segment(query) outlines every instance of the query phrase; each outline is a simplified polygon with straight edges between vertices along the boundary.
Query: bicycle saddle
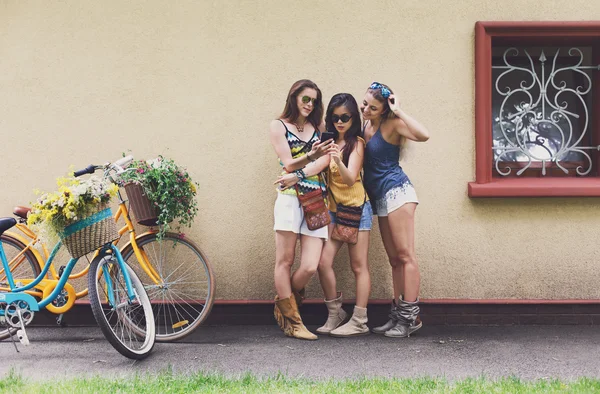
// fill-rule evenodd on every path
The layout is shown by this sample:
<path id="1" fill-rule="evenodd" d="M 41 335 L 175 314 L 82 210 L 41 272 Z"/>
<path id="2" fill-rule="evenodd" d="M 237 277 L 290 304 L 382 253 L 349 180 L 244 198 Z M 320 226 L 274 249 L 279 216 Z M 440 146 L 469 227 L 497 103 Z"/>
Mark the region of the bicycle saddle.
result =
<path id="1" fill-rule="evenodd" d="M 26 219 L 28 214 L 31 210 L 31 208 L 22 206 L 18 206 L 14 208 L 13 213 L 15 215 L 21 218 Z"/>
<path id="2" fill-rule="evenodd" d="M 0 235 L 1 235 L 7 230 L 11 228 L 16 225 L 17 221 L 13 218 L 7 217 L 3 218 L 0 218 Z"/>

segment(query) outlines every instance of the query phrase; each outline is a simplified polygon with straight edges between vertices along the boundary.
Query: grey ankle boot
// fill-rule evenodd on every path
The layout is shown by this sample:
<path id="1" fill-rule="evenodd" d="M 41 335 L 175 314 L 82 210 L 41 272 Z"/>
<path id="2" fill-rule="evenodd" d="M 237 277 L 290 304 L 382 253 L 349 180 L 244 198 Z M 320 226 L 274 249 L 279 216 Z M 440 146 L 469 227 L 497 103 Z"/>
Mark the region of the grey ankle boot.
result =
<path id="1" fill-rule="evenodd" d="M 393 316 L 395 316 L 395 312 L 398 307 L 398 306 L 395 300 L 392 300 L 391 310 L 390 311 L 389 318 L 390 320 L 383 325 L 378 327 L 374 327 L 371 331 L 376 334 L 383 334 L 397 325 L 397 319 Z"/>
<path id="2" fill-rule="evenodd" d="M 363 335 L 369 334 L 369 329 L 367 326 L 368 319 L 367 316 L 367 309 L 361 307 L 355 306 L 352 318 L 345 324 L 335 329 L 330 332 L 330 336 L 337 337 L 347 337 Z"/>
<path id="3" fill-rule="evenodd" d="M 420 311 L 420 309 L 418 305 L 419 301 L 418 298 L 415 302 L 410 302 L 402 300 L 393 314 L 397 322 L 394 327 L 385 332 L 384 336 L 396 338 L 407 337 L 422 327 L 422 323 L 415 324 L 418 315 Z"/>
<path id="4" fill-rule="evenodd" d="M 328 318 L 325 324 L 317 329 L 316 332 L 320 334 L 328 334 L 339 326 L 345 321 L 347 317 L 347 313 L 342 309 L 342 295 L 340 291 L 337 298 L 333 300 L 324 300 L 328 310 Z"/>

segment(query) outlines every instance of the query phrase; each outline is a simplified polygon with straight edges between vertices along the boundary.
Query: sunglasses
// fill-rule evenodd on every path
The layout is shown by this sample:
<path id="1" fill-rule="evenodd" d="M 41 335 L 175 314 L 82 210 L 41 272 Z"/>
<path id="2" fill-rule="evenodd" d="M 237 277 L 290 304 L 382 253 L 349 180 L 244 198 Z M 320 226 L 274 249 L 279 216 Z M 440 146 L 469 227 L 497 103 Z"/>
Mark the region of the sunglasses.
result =
<path id="1" fill-rule="evenodd" d="M 383 85 L 377 82 L 373 82 L 370 86 L 369 88 L 372 89 L 379 89 L 381 90 L 381 94 L 384 98 L 388 98 L 389 97 L 391 93 L 389 89 Z"/>
<path id="2" fill-rule="evenodd" d="M 331 117 L 333 123 L 338 123 L 341 119 L 342 123 L 346 123 L 353 118 L 350 116 L 352 115 L 344 114 L 340 116 L 333 114 Z"/>
<path id="3" fill-rule="evenodd" d="M 316 98 L 312 98 L 308 96 L 303 96 L 301 99 L 301 101 L 305 104 L 309 104 L 307 103 L 312 102 L 313 105 L 315 105 L 315 103 L 317 100 Z"/>

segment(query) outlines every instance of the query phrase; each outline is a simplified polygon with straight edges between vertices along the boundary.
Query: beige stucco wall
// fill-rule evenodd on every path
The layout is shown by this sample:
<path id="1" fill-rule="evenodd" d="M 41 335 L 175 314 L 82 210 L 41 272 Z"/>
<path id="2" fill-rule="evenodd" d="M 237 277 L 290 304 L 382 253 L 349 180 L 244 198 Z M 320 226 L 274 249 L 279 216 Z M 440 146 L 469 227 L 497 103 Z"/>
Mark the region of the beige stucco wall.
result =
<path id="1" fill-rule="evenodd" d="M 374 80 L 385 82 L 398 92 L 405 109 L 429 127 L 432 137 L 426 144 L 412 144 L 403 165 L 416 186 L 421 201 L 416 218 L 416 247 L 422 272 L 422 297 L 431 298 L 600 298 L 598 231 L 600 227 L 599 199 L 529 199 L 469 200 L 466 183 L 474 179 L 473 25 L 479 20 L 600 20 L 600 3 L 586 0 L 532 2 L 519 0 L 417 1 L 173 1 L 1 1 L 0 6 L 0 114 L 1 162 L 0 212 L 9 216 L 12 205 L 30 202 L 33 188 L 51 189 L 55 177 L 63 174 L 71 164 L 78 167 L 114 159 L 128 149 L 139 158 L 165 154 L 186 165 L 199 184 L 200 215 L 189 234 L 198 241 L 213 263 L 218 282 L 218 299 L 266 299 L 273 296 L 274 235 L 272 230 L 273 182 L 280 169 L 268 139 L 268 124 L 282 109 L 288 88 L 296 79 L 309 78 L 320 84 L 326 103 L 332 95 L 345 90 L 360 99 L 367 85 Z M 388 298 L 391 294 L 389 270 L 378 231 L 373 231 L 370 255 L 374 298 Z M 340 288 L 353 297 L 352 278 L 345 251 L 337 260 Z M 321 297 L 316 278 L 309 289 L 309 296 Z"/>

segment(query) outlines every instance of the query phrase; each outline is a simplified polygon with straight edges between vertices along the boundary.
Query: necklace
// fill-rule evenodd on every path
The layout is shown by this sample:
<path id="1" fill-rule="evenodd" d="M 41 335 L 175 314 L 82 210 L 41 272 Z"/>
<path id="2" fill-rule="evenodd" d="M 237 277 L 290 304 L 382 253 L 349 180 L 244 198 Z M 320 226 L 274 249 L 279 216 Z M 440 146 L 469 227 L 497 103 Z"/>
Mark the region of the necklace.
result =
<path id="1" fill-rule="evenodd" d="M 302 133 L 306 122 L 306 119 L 302 125 L 302 126 L 301 128 L 296 121 L 294 124 L 296 127 L 299 133 Z"/>

